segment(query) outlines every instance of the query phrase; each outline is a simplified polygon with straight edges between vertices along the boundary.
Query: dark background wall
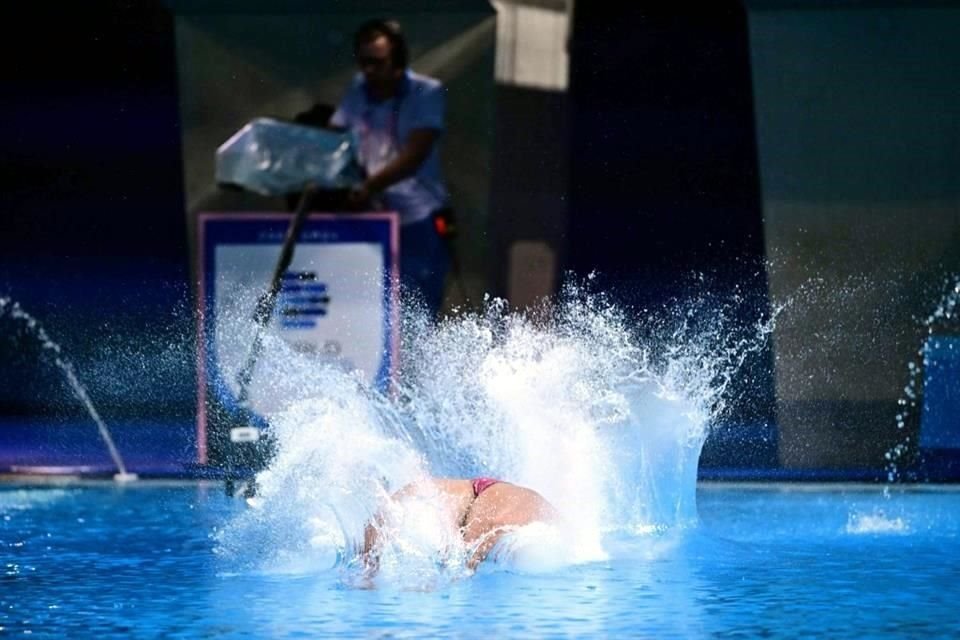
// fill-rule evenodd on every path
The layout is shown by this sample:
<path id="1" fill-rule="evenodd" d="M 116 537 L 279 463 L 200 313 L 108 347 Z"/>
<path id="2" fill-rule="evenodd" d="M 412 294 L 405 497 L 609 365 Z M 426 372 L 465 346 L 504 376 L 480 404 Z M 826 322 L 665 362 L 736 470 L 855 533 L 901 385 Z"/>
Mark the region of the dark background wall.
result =
<path id="1" fill-rule="evenodd" d="M 781 461 L 787 467 L 833 467 L 870 466 L 899 444 L 907 444 L 906 462 L 915 455 L 923 409 L 951 412 L 955 429 L 960 429 L 956 408 L 937 398 L 920 398 L 925 365 L 920 353 L 929 334 L 926 323 L 960 273 L 960 4 L 939 2 L 797 4 L 761 1 L 750 13 L 751 64 L 755 99 L 771 298 L 778 304 L 789 304 L 775 335 Z M 960 325 L 945 318 L 929 327 L 931 333 L 958 333 Z"/>
<path id="2" fill-rule="evenodd" d="M 580 271 L 593 268 L 630 284 L 636 295 L 656 301 L 677 290 L 681 279 L 694 270 L 717 274 L 729 284 L 750 273 L 763 257 L 763 231 L 754 125 L 746 12 L 738 2 L 711 3 L 710 8 L 694 12 L 682 9 L 652 10 L 638 4 L 578 3 L 572 48 L 571 90 L 575 116 L 571 191 L 574 213 L 571 234 L 579 240 L 571 249 L 571 264 Z M 763 279 L 750 284 L 764 288 Z"/>
<path id="3" fill-rule="evenodd" d="M 3 42 L 3 94 L 0 111 L 0 292 L 37 318 L 88 382 L 97 403 L 112 415 L 186 418 L 193 414 L 192 319 L 188 301 L 186 236 L 184 232 L 180 142 L 172 17 L 158 1 L 93 3 L 66 10 L 4 10 L 9 31 Z M 22 324 L 0 318 L 0 414 L 72 416 L 78 407 L 53 367 L 37 364 L 45 358 L 34 340 L 21 337 Z"/>

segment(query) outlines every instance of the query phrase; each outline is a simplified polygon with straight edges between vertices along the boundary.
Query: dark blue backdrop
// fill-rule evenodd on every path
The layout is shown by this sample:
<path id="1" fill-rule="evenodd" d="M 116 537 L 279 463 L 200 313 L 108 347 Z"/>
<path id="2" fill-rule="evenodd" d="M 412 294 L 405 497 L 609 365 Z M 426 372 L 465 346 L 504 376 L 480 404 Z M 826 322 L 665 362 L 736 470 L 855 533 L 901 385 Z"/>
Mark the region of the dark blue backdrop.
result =
<path id="1" fill-rule="evenodd" d="M 109 2 L 30 9 L 6 9 L 7 33 L 3 39 L 4 95 L 0 109 L 0 297 L 9 297 L 36 318 L 73 364 L 107 422 L 126 426 L 115 430 L 122 450 L 135 457 L 142 444 L 162 440 L 180 455 L 188 456 L 195 405 L 195 369 L 181 166 L 172 15 L 157 2 Z M 0 319 L 0 441 L 26 443 L 17 451 L 0 445 L 0 464 L 97 462 L 106 455 L 94 427 L 49 356 L 23 324 L 8 316 Z"/>

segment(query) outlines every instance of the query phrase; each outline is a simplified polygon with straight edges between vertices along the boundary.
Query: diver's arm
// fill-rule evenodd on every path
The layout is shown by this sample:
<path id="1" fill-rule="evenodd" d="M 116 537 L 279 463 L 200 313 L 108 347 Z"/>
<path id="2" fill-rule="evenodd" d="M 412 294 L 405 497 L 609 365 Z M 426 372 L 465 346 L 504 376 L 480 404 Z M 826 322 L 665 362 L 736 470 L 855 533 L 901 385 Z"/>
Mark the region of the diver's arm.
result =
<path id="1" fill-rule="evenodd" d="M 377 511 L 364 528 L 364 539 L 361 557 L 365 569 L 371 576 L 376 573 L 379 567 L 379 542 L 385 523 L 384 513 L 382 509 Z M 411 483 L 391 495 L 388 501 L 393 502 L 403 499 L 419 490 L 419 484 Z"/>

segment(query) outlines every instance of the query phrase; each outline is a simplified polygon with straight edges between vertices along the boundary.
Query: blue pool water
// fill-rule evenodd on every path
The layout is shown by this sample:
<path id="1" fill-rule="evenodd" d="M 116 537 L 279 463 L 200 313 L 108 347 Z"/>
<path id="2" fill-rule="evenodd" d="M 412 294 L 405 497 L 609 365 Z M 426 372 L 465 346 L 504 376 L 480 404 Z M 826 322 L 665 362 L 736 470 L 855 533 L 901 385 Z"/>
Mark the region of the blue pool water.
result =
<path id="1" fill-rule="evenodd" d="M 616 532 L 604 538 L 607 559 L 534 572 L 490 564 L 475 575 L 427 587 L 417 580 L 364 589 L 351 587 L 344 568 L 325 568 L 289 562 L 252 568 L 235 557 L 217 553 L 216 533 L 250 508 L 237 499 L 227 498 L 218 485 L 139 483 L 133 486 L 93 485 L 40 486 L 8 483 L 0 488 L 0 634 L 15 637 L 210 637 L 484 637 L 604 636 L 683 637 L 829 637 L 833 638 L 958 637 L 960 628 L 955 605 L 960 592 L 960 492 L 943 488 L 894 488 L 885 497 L 882 488 L 862 486 L 747 486 L 703 484 L 697 491 L 697 524 L 651 532 Z M 249 549 L 253 558 L 268 550 Z"/>

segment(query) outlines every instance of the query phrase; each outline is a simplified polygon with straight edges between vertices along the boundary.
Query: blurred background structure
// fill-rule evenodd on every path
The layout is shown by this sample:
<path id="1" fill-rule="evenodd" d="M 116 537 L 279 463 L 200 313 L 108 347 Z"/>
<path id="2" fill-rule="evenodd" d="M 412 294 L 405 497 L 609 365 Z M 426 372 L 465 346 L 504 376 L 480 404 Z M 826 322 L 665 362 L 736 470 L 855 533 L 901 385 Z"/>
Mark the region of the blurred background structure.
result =
<path id="1" fill-rule="evenodd" d="M 413 69 L 441 78 L 449 88 L 444 167 L 458 212 L 466 297 L 450 286 L 446 306 L 476 306 L 488 291 L 522 307 L 555 293 L 567 274 L 599 273 L 600 282 L 633 309 L 655 308 L 689 292 L 691 281 L 707 281 L 715 293 L 741 296 L 757 314 L 792 303 L 775 332 L 766 365 L 751 373 L 749 402 L 734 409 L 729 425 L 708 442 L 701 467 L 848 477 L 882 477 L 886 452 L 901 442 L 921 440 L 922 418 L 939 431 L 926 441 L 949 457 L 960 448 L 960 414 L 949 381 L 896 425 L 926 334 L 956 334 L 957 324 L 924 324 L 960 267 L 960 8 L 953 2 L 774 1 L 718 2 L 699 10 L 566 0 L 252 2 L 117 0 L 50 12 L 33 9 L 7 17 L 15 32 L 5 42 L 0 205 L 0 291 L 39 319 L 93 388 L 96 403 L 116 428 L 120 449 L 157 447 L 189 460 L 196 389 L 191 288 L 195 217 L 200 210 L 286 209 L 286 204 L 215 187 L 213 154 L 217 146 L 254 116 L 290 118 L 318 103 L 336 104 L 353 70 L 349 39 L 363 18 L 387 14 L 401 20 L 410 39 Z M 85 460 L 105 455 L 56 371 L 37 365 L 39 351 L 0 319 L 0 466 Z M 934 353 L 941 379 L 960 374 L 952 349 Z"/>

